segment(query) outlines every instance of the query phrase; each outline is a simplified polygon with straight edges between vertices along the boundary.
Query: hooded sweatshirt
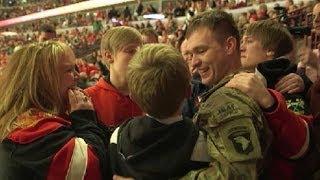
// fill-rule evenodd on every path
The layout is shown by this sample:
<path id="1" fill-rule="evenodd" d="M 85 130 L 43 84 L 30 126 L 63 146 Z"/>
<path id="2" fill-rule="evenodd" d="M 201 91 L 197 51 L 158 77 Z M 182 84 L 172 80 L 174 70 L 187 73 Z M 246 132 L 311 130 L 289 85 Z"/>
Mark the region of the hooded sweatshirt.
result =
<path id="1" fill-rule="evenodd" d="M 199 129 L 193 124 L 191 120 L 181 118 L 173 123 L 169 124 L 164 124 L 149 116 L 144 116 L 129 120 L 116 129 L 112 136 L 110 144 L 110 155 L 114 175 L 115 174 L 132 177 L 138 180 L 143 179 L 172 179 L 184 175 L 192 169 L 196 169 L 208 166 L 208 162 L 196 162 L 190 160 L 199 135 Z"/>

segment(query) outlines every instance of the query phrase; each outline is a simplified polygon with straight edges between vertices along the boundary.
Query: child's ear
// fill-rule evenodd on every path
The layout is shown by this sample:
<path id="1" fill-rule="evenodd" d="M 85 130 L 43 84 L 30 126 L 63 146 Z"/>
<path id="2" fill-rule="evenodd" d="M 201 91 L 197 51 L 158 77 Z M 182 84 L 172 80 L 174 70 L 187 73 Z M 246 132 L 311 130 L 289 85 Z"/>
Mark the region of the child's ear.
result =
<path id="1" fill-rule="evenodd" d="M 111 52 L 107 50 L 106 50 L 104 54 L 106 63 L 109 64 L 113 63 L 114 59 L 113 61 L 113 56 Z"/>
<path id="2" fill-rule="evenodd" d="M 186 91 L 185 98 L 190 98 L 192 94 L 192 91 L 191 84 L 187 87 Z"/>

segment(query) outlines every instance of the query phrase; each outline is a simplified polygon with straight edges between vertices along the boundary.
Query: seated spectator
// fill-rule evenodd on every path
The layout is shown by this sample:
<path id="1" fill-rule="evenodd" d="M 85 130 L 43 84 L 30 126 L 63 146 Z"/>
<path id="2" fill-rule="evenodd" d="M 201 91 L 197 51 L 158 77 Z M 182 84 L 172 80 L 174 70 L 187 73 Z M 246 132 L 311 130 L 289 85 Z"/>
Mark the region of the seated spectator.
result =
<path id="1" fill-rule="evenodd" d="M 190 76 L 188 67 L 184 62 L 182 57 L 177 50 L 170 46 L 162 44 L 144 45 L 136 54 L 129 64 L 127 75 L 130 95 L 135 102 L 142 108 L 146 115 L 128 120 L 115 130 L 111 138 L 110 145 L 111 163 L 113 166 L 113 172 L 118 175 L 132 177 L 136 179 L 167 179 L 176 178 L 183 175 L 192 169 L 198 169 L 207 166 L 210 159 L 206 152 L 207 147 L 202 133 L 199 134 L 199 129 L 194 125 L 190 119 L 183 118 L 182 113 L 182 107 L 184 100 L 190 93 Z"/>
<path id="2" fill-rule="evenodd" d="M 142 40 L 144 44 L 153 43 L 159 43 L 158 39 L 158 35 L 154 29 L 150 28 L 145 28 L 140 31 L 140 32 L 142 36 Z"/>
<path id="3" fill-rule="evenodd" d="M 173 13 L 174 17 L 178 17 L 185 16 L 185 12 L 186 10 L 184 4 L 184 2 L 180 1 L 178 1 L 178 6 L 175 8 L 174 9 Z"/>

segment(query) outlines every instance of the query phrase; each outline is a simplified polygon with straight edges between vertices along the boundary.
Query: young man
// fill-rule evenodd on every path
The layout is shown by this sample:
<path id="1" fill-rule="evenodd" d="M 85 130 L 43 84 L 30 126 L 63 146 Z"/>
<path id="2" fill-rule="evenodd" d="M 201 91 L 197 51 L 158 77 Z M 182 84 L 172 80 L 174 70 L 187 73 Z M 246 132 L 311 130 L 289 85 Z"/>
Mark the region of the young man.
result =
<path id="1" fill-rule="evenodd" d="M 293 57 L 290 57 L 294 50 L 294 43 L 290 32 L 281 23 L 271 20 L 264 20 L 262 21 L 258 21 L 253 23 L 248 26 L 243 37 L 241 47 L 240 45 L 241 53 L 241 59 L 242 67 L 252 72 L 256 72 L 266 83 L 266 86 L 271 89 L 274 89 L 282 93 L 285 97 L 289 109 L 300 114 L 309 114 L 309 109 L 306 94 L 312 82 L 305 75 L 301 75 L 296 74 L 297 70 L 297 65 L 291 62 Z"/>
<path id="2" fill-rule="evenodd" d="M 135 53 L 137 48 L 142 44 L 141 34 L 135 29 L 130 27 L 121 26 L 109 30 L 102 39 L 101 44 L 101 52 L 105 61 L 109 68 L 110 74 L 102 78 L 93 86 L 85 90 L 90 95 L 99 119 L 108 127 L 116 127 L 128 118 L 130 117 L 142 115 L 141 109 L 130 99 L 129 94 L 126 75 L 128 64 L 132 57 Z"/>
<path id="3" fill-rule="evenodd" d="M 207 153 L 206 143 L 204 137 L 190 119 L 185 119 L 182 115 L 182 108 L 184 100 L 190 93 L 190 76 L 188 67 L 179 52 L 174 48 L 168 45 L 162 44 L 151 44 L 144 46 L 138 51 L 129 64 L 127 76 L 130 95 L 135 102 L 142 108 L 146 115 L 128 120 L 115 130 L 111 138 L 110 152 L 111 162 L 115 174 L 123 176 L 129 176 L 138 179 L 169 179 L 178 177 L 183 175 L 192 169 L 199 169 L 207 166 L 210 159 Z"/>
<path id="4" fill-rule="evenodd" d="M 291 35 L 283 25 L 275 21 L 267 20 L 253 23 L 249 25 L 245 33 L 241 47 L 241 61 L 243 67 L 257 74 L 247 73 L 236 74 L 233 79 L 228 82 L 227 86 L 236 88 L 242 91 L 252 98 L 263 108 L 265 116 L 268 120 L 268 124 L 273 132 L 275 138 L 272 147 L 272 159 L 270 168 L 270 172 L 272 179 L 296 179 L 299 168 L 295 167 L 301 162 L 293 160 L 303 157 L 307 151 L 309 144 L 309 130 L 308 123 L 311 119 L 304 116 L 297 116 L 287 109 L 290 108 L 297 113 L 303 114 L 308 110 L 305 96 L 306 92 L 297 93 L 297 91 L 303 91 L 304 85 L 302 80 L 299 75 L 295 74 L 297 68 L 289 60 L 286 56 L 293 51 L 293 43 Z M 270 94 L 279 100 L 272 106 L 266 108 L 263 104 L 263 101 L 270 100 Z M 278 93 L 279 92 L 283 93 L 284 98 Z M 269 90 L 266 88 L 275 89 L 276 91 Z M 306 177 L 297 177 L 301 179 Z M 283 101 L 285 97 L 286 102 Z"/>

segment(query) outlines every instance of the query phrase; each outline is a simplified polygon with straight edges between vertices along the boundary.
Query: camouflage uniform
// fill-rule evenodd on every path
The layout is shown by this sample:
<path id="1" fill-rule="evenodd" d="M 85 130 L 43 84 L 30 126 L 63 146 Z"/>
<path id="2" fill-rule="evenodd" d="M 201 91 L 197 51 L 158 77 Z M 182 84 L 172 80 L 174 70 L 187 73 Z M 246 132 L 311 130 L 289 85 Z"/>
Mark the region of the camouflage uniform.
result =
<path id="1" fill-rule="evenodd" d="M 265 157 L 271 143 L 271 132 L 267 126 L 262 112 L 257 104 L 250 98 L 237 89 L 223 87 L 234 75 L 231 75 L 226 77 L 215 86 L 202 96 L 202 103 L 197 114 L 195 116 L 194 120 L 206 133 L 208 152 L 212 159 L 212 161 L 209 168 L 190 172 L 181 179 L 242 179 L 246 180 L 251 179 L 257 179 L 261 175 Z"/>

